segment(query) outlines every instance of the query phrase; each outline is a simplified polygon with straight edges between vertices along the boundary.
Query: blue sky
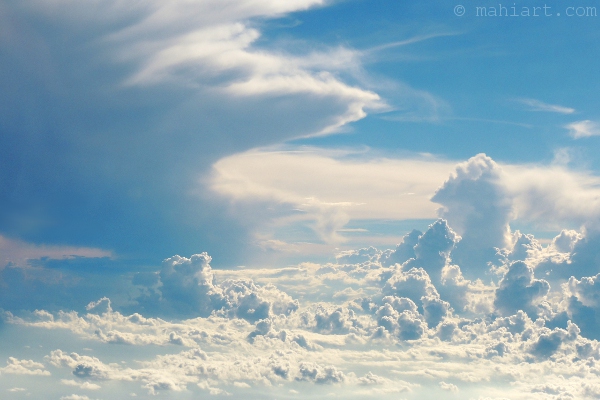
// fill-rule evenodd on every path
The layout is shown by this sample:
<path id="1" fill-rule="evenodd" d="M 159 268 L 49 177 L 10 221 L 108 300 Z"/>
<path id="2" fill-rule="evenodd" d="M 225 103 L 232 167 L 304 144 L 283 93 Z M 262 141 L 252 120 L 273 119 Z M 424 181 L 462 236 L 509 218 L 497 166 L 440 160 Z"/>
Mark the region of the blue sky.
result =
<path id="1" fill-rule="evenodd" d="M 482 1 L 437 1 L 215 0 L 130 2 L 118 0 L 25 0 L 0 3 L 0 307 L 3 311 L 0 336 L 8 344 L 0 352 L 0 391 L 14 399 L 46 392 L 55 399 L 113 398 L 134 395 L 144 398 L 190 398 L 202 394 L 265 397 L 346 395 L 423 398 L 434 395 L 501 398 L 506 381 L 512 384 L 511 398 L 596 397 L 600 391 L 598 379 L 598 241 L 600 237 L 599 84 L 597 69 L 599 35 L 596 5 L 592 0 L 506 3 L 507 11 L 540 16 L 477 16 L 499 10 L 502 4 Z M 448 362 L 437 368 L 431 348 Z M 462 374 L 455 373 L 467 362 L 474 366 Z"/>

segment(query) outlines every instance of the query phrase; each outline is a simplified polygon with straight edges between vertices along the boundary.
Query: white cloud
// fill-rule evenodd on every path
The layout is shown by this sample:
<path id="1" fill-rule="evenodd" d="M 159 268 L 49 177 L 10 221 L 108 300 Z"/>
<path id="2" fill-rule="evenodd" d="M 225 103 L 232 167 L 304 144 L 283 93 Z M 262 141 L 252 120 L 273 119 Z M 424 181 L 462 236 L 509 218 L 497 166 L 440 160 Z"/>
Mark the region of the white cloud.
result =
<path id="1" fill-rule="evenodd" d="M 236 203 L 236 207 L 246 211 L 240 217 L 253 215 L 264 224 L 266 218 L 272 228 L 300 221 L 313 221 L 311 226 L 324 237 L 339 240 L 334 234 L 341 231 L 347 222 L 365 219 L 403 219 L 434 218 L 438 207 L 434 202 L 441 203 L 445 208 L 440 212 L 460 235 L 469 230 L 473 240 L 486 240 L 489 247 L 511 245 L 508 224 L 515 219 L 520 219 L 553 229 L 566 225 L 579 225 L 592 222 L 600 216 L 600 178 L 588 172 L 574 170 L 558 165 L 499 164 L 484 155 L 478 155 L 461 164 L 431 157 L 399 158 L 386 158 L 353 152 L 333 153 L 315 149 L 299 149 L 294 151 L 256 150 L 223 158 L 213 165 L 213 173 L 207 183 L 212 190 Z"/>
<path id="2" fill-rule="evenodd" d="M 575 109 L 558 105 L 550 104 L 534 99 L 526 98 L 518 99 L 517 101 L 527 106 L 530 111 L 535 111 L 550 112 L 564 114 L 571 114 L 575 112 Z"/>
<path id="3" fill-rule="evenodd" d="M 352 219 L 379 219 L 434 218 L 436 207 L 429 199 L 439 184 L 448 174 L 454 163 L 429 159 L 425 157 L 399 160 L 380 158 L 370 160 L 350 157 L 341 157 L 316 149 L 306 149 L 297 151 L 252 151 L 224 158 L 213 165 L 213 172 L 208 184 L 213 191 L 234 201 L 243 211 L 247 205 L 253 212 L 244 212 L 240 217 L 245 218 L 249 215 L 259 215 L 262 220 L 268 209 L 261 204 L 267 203 L 272 206 L 277 217 L 270 223 L 271 227 L 302 221 L 309 224 L 321 238 L 331 243 L 339 243 L 345 239 L 339 232 Z"/>
<path id="4" fill-rule="evenodd" d="M 163 246 L 179 247 L 193 231 L 204 242 L 210 242 L 212 237 L 199 227 L 218 219 L 225 229 L 235 230 L 237 243 L 247 243 L 244 229 L 219 214 L 207 216 L 195 197 L 189 195 L 196 178 L 221 156 L 298 137 L 337 132 L 347 123 L 364 118 L 367 112 L 387 107 L 379 95 L 349 75 L 361 68 L 361 53 L 340 45 L 330 48 L 308 41 L 293 47 L 281 45 L 276 38 L 260 36 L 264 21 L 328 4 L 322 0 L 169 1 L 128 2 L 119 0 L 94 0 L 85 7 L 76 0 L 37 1 L 27 0 L 4 5 L 2 48 L 8 60 L 3 76 L 11 77 L 1 98 L 23 112 L 23 119 L 37 122 L 25 126 L 7 113 L 7 128 L 15 131 L 13 144 L 0 137 L 1 145 L 13 148 L 14 160 L 0 159 L 2 170 L 9 171 L 0 178 L 8 188 L 3 195 L 2 230 L 8 234 L 41 238 L 49 242 L 58 240 L 101 243 L 116 253 L 134 251 L 131 246 L 153 250 Z M 343 220 L 334 208 L 318 227 L 325 231 L 340 224 Z M 326 215 L 332 208 L 322 201 L 306 206 Z M 57 114 L 50 119 L 42 110 L 51 101 Z M 148 238 L 138 229 L 146 225 L 155 233 Z M 58 155 L 49 143 L 63 143 Z M 55 126 L 49 138 L 44 126 Z M 89 226 L 98 224 L 106 228 L 91 230 Z M 105 218 L 106 214 L 123 216 L 117 219 Z M 14 178 L 20 175 L 18 191 Z M 334 231 L 325 237 L 336 239 Z M 73 207 L 67 213 L 64 204 Z"/>
<path id="5" fill-rule="evenodd" d="M 440 388 L 447 391 L 453 392 L 455 393 L 459 391 L 458 387 L 456 385 L 442 381 L 439 384 Z"/>
<path id="6" fill-rule="evenodd" d="M 548 293 L 550 289 L 550 285 L 547 281 L 543 280 L 534 279 L 534 270 L 522 261 L 516 261 L 509 266 L 507 271 L 502 279 L 496 292 L 496 297 L 493 304 L 502 315 L 511 315 L 520 310 L 527 312 L 531 316 L 537 315 L 536 307 Z"/>
<path id="7" fill-rule="evenodd" d="M 13 357 L 9 357 L 7 361 L 6 367 L 0 368 L 0 373 L 7 374 L 27 375 L 44 376 L 51 376 L 50 372 L 46 370 L 44 365 L 40 363 L 36 362 L 32 360 L 20 360 Z"/>
<path id="8" fill-rule="evenodd" d="M 513 240 L 509 224 L 516 220 L 525 221 L 546 230 L 558 230 L 562 227 L 600 226 L 600 178 L 588 172 L 557 165 L 499 164 L 482 154 L 460 164 L 430 157 L 392 159 L 356 152 L 334 153 L 316 149 L 299 149 L 294 151 L 256 150 L 223 158 L 213 165 L 213 173 L 206 183 L 217 194 L 233 202 L 236 215 L 256 227 L 256 239 L 271 251 L 303 252 L 310 251 L 323 252 L 303 242 L 316 240 L 307 236 L 283 239 L 276 233 L 292 226 L 308 226 L 317 233 L 319 239 L 331 244 L 340 244 L 352 238 L 343 228 L 350 222 L 358 223 L 362 220 L 400 220 L 418 218 L 434 218 L 440 203 L 443 207 L 439 212 L 462 237 L 461 250 L 453 252 L 457 262 L 469 277 L 471 265 L 497 261 L 495 248 L 512 248 Z M 479 252 L 479 261 L 475 261 L 474 252 Z"/>
<path id="9" fill-rule="evenodd" d="M 505 172 L 505 183 L 508 193 L 514 200 L 514 217 L 558 230 L 565 226 L 578 226 L 584 224 L 595 226 L 600 215 L 600 178 L 590 172 L 571 170 L 558 166 L 526 165 L 522 166 L 512 165 L 501 166 Z"/>
<path id="10" fill-rule="evenodd" d="M 236 2 L 230 1 L 216 3 L 212 1 L 196 2 L 177 1 L 168 3 L 154 2 L 137 10 L 142 17 L 135 23 L 109 36 L 109 41 L 122 48 L 120 56 L 122 60 L 134 58 L 139 66 L 138 70 L 126 83 L 130 85 L 143 85 L 159 83 L 166 81 L 194 87 L 212 86 L 215 90 L 236 96 L 279 96 L 287 94 L 308 94 L 312 96 L 339 100 L 346 105 L 345 109 L 319 132 L 330 132 L 347 123 L 365 117 L 365 108 L 379 108 L 384 105 L 376 93 L 344 84 L 330 72 L 360 64 L 360 59 L 354 51 L 345 49 L 333 49 L 329 52 L 313 53 L 301 56 L 272 51 L 253 49 L 252 45 L 260 36 L 260 32 L 247 21 L 252 18 L 273 18 L 324 4 L 323 0 L 298 0 L 281 4 L 269 0 Z M 116 7 L 131 9 L 131 5 L 120 4 Z"/>
<path id="11" fill-rule="evenodd" d="M 285 293 L 270 285 L 261 286 L 257 285 L 250 279 L 230 279 L 217 283 L 213 271 L 210 266 L 211 257 L 206 253 L 200 253 L 187 258 L 176 255 L 163 261 L 162 268 L 158 275 L 158 279 L 146 280 L 135 277 L 133 282 L 143 288 L 141 295 L 136 298 L 137 302 L 144 307 L 165 315 L 192 316 L 199 316 L 206 317 L 214 313 L 233 315 L 254 322 L 277 315 L 286 315 L 296 310 L 298 306 L 297 302 Z"/>
<path id="12" fill-rule="evenodd" d="M 80 382 L 73 380 L 61 379 L 61 384 L 69 386 L 73 386 L 78 387 L 85 390 L 97 390 L 101 388 L 101 386 L 87 381 Z"/>
<path id="13" fill-rule="evenodd" d="M 581 120 L 565 125 L 565 128 L 569 130 L 569 134 L 575 139 L 587 137 L 600 135 L 600 126 L 597 122 L 589 120 Z"/>
<path id="14" fill-rule="evenodd" d="M 84 395 L 83 395 L 71 394 L 73 395 L 61 396 L 60 400 L 91 400 L 88 396 Z"/>
<path id="15" fill-rule="evenodd" d="M 75 312 L 38 311 L 21 318 L 6 314 L 6 322 L 19 325 L 19 329 L 39 329 L 68 330 L 76 337 L 97 342 L 98 349 L 94 357 L 78 353 L 53 350 L 43 361 L 57 368 L 70 370 L 78 380 L 62 380 L 62 384 L 87 389 L 97 389 L 95 381 L 138 383 L 151 394 L 173 391 L 195 391 L 215 395 L 254 393 L 286 394 L 293 390 L 312 396 L 322 396 L 331 384 L 341 396 L 397 398 L 398 392 L 405 392 L 416 398 L 459 391 L 473 396 L 501 394 L 516 399 L 525 399 L 543 392 L 556 391 L 565 396 L 581 397 L 595 390 L 582 384 L 597 376 L 600 347 L 597 341 L 588 339 L 575 323 L 557 322 L 547 308 L 558 310 L 565 305 L 568 312 L 577 312 L 571 303 L 563 302 L 571 296 L 587 307 L 597 307 L 595 278 L 573 279 L 564 287 L 565 298 L 547 295 L 545 282 L 534 277 L 535 270 L 522 261 L 513 262 L 506 270 L 498 288 L 462 278 L 459 266 L 448 264 L 455 238 L 448 238 L 449 230 L 444 221 L 437 221 L 413 245 L 416 258 L 410 258 L 402 264 L 385 265 L 390 252 L 371 248 L 343 252 L 334 264 L 306 264 L 285 268 L 211 270 L 209 256 L 203 253 L 190 258 L 174 257 L 165 260 L 166 271 L 179 271 L 181 280 L 190 283 L 182 291 L 197 286 L 219 292 L 233 304 L 224 310 L 235 310 L 203 317 L 173 321 L 134 314 L 126 315 L 114 310 L 111 301 L 105 298 L 89 304 L 87 314 L 80 316 Z M 117 344 L 133 346 L 160 345 L 140 360 L 140 352 L 134 352 L 137 363 L 109 363 L 102 349 Z M 490 307 L 451 307 L 453 290 L 460 297 L 476 296 L 496 298 L 495 307 L 506 316 L 496 317 Z M 267 297 L 259 288 L 266 288 L 274 311 L 281 304 L 284 308 L 259 321 L 247 317 L 250 309 L 261 315 L 260 301 L 243 306 L 247 294 Z M 440 278 L 433 282 L 424 269 L 409 267 L 418 259 L 444 263 Z M 567 239 L 577 237 L 567 232 L 555 241 L 562 250 L 577 250 Z M 360 295 L 349 300 L 334 295 L 344 288 L 360 289 Z M 41 362 L 14 360 L 30 369 L 46 370 Z M 298 309 L 290 312 L 284 306 L 291 297 L 298 298 Z M 520 235 L 518 241 L 522 246 L 535 244 L 533 237 Z M 546 248 L 532 252 L 516 251 L 530 261 Z M 556 383 L 556 387 L 542 386 L 547 382 Z"/>

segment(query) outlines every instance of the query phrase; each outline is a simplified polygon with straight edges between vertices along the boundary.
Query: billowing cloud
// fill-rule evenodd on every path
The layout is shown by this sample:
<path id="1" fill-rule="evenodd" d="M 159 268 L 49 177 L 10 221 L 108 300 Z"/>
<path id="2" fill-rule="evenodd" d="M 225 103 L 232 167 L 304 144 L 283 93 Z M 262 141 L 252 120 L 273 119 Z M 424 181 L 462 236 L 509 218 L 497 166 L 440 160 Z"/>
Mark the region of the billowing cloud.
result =
<path id="1" fill-rule="evenodd" d="M 572 170 L 560 165 L 531 165 L 499 164 L 482 153 L 460 164 L 434 158 L 390 159 L 362 155 L 358 153 L 335 153 L 314 149 L 299 149 L 285 151 L 257 150 L 224 158 L 214 164 L 209 184 L 212 190 L 229 199 L 240 217 L 256 227 L 258 240 L 274 251 L 289 251 L 308 250 L 303 242 L 318 240 L 309 236 L 280 239 L 277 232 L 289 226 L 311 228 L 319 239 L 338 245 L 355 237 L 376 238 L 368 231 L 347 232 L 343 227 L 350 223 L 358 227 L 362 221 L 382 221 L 414 218 L 433 219 L 437 211 L 462 238 L 453 256 L 467 277 L 473 277 L 472 269 L 487 269 L 487 262 L 497 263 L 496 248 L 513 248 L 515 239 L 509 225 L 514 221 L 521 221 L 544 230 L 559 230 L 563 227 L 596 226 L 600 215 L 598 177 L 588 172 Z"/>
<path id="2" fill-rule="evenodd" d="M 583 277 L 579 280 L 572 276 L 564 286 L 565 295 L 567 306 L 567 310 L 569 317 L 579 325 L 585 335 L 596 339 L 600 338 L 598 331 L 600 324 L 600 286 L 596 285 L 600 278 L 600 274 L 590 277 Z"/>
<path id="3" fill-rule="evenodd" d="M 287 315 L 296 310 L 298 306 L 297 302 L 287 295 L 271 285 L 259 286 L 249 279 L 230 279 L 220 283 L 216 282 L 214 274 L 210 266 L 211 257 L 206 253 L 200 253 L 187 258 L 176 255 L 163 261 L 162 268 L 158 274 L 152 273 L 134 276 L 133 283 L 143 288 L 141 294 L 136 300 L 140 305 L 149 310 L 163 314 L 186 316 L 199 316 L 206 317 L 215 312 L 227 313 L 254 322 L 279 314 Z"/>
<path id="4" fill-rule="evenodd" d="M 459 234 L 462 238 L 453 254 L 453 260 L 460 265 L 463 272 L 469 278 L 480 275 L 473 273 L 475 269 L 483 270 L 487 269 L 487 262 L 494 260 L 496 248 L 510 247 L 510 228 L 509 223 L 512 219 L 513 209 L 512 197 L 506 187 L 504 173 L 501 167 L 490 158 L 480 153 L 466 162 L 457 165 L 455 173 L 438 189 L 431 200 L 444 206 L 439 212 Z"/>
<path id="5" fill-rule="evenodd" d="M 200 395 L 291 395 L 322 396 L 324 390 L 334 390 L 344 396 L 397 398 L 398 393 L 417 398 L 454 393 L 526 399 L 546 392 L 573 398 L 593 397 L 596 387 L 587 383 L 597 378 L 600 347 L 597 341 L 598 321 L 598 236 L 592 222 L 582 231 L 564 230 L 551 241 L 541 242 L 532 235 L 510 230 L 510 222 L 521 201 L 515 189 L 512 167 L 500 165 L 482 154 L 462 163 L 438 191 L 446 218 L 434 221 L 423 232 L 414 230 L 404 236 L 395 248 L 385 250 L 372 247 L 339 250 L 327 263 L 304 262 L 283 267 L 246 267 L 215 269 L 207 252 L 166 258 L 161 265 L 129 273 L 120 298 L 97 297 L 82 310 L 10 310 L 3 313 L 3 321 L 18 332 L 38 330 L 51 338 L 59 333 L 78 339 L 67 349 L 63 342 L 54 342 L 35 357 L 23 355 L 29 350 L 14 349 L 5 368 L 0 369 L 0 385 L 4 375 L 20 373 L 22 377 L 42 375 L 60 382 L 60 395 L 69 396 L 73 387 L 106 397 L 115 382 L 153 396 L 186 391 Z M 493 260 L 469 269 L 468 262 L 493 250 Z M 470 240 L 472 259 L 457 256 L 464 240 Z M 123 362 L 115 362 L 111 350 L 120 345 Z M 25 272 L 26 268 L 6 267 L 4 273 Z"/>
<path id="6" fill-rule="evenodd" d="M 496 292 L 496 297 L 494 301 L 494 305 L 499 312 L 504 315 L 510 315 L 520 310 L 522 310 L 533 316 L 537 315 L 536 307 L 544 298 L 548 293 L 550 289 L 548 281 L 535 279 L 533 269 L 521 261 L 516 261 L 509 266 L 507 271 L 502 279 Z"/>
<path id="7" fill-rule="evenodd" d="M 588 315 L 597 311 L 596 277 L 572 278 L 557 290 L 535 275 L 544 259 L 571 260 L 584 235 L 566 230 L 545 246 L 530 235 L 516 234 L 517 249 L 500 254 L 504 263 L 495 271 L 504 274 L 497 285 L 464 279 L 459 265 L 452 264 L 454 247 L 460 240 L 445 220 L 437 220 L 423 233 L 413 232 L 394 250 L 383 251 L 373 247 L 341 252 L 334 263 L 301 265 L 283 268 L 213 270 L 210 265 L 211 259 L 206 252 L 187 257 L 173 256 L 164 261 L 160 270 L 135 277 L 136 286 L 155 291 L 155 304 L 139 296 L 137 307 L 147 315 L 117 311 L 109 298 L 102 298 L 89 304 L 83 314 L 73 311 L 50 312 L 39 310 L 19 316 L 5 312 L 4 321 L 19 329 L 41 329 L 47 332 L 66 332 L 100 351 L 92 355 L 85 351 L 49 350 L 43 359 L 27 360 L 11 357 L 2 374 L 12 369 L 45 375 L 49 368 L 60 372 L 61 386 L 92 390 L 101 397 L 113 382 L 132 385 L 151 395 L 188 391 L 201 394 L 223 395 L 304 393 L 308 396 L 319 396 L 332 385 L 338 393 L 351 397 L 377 396 L 395 399 L 399 392 L 418 399 L 437 393 L 501 394 L 523 399 L 550 391 L 577 398 L 587 396 L 596 389 L 583 383 L 597 376 L 600 346 L 593 338 L 596 323 Z M 123 346 L 123 355 L 131 349 L 148 347 L 154 349 L 141 359 L 137 351 L 137 363 L 113 363 L 103 350 L 115 345 Z M 151 305 L 184 309 L 180 319 L 170 320 L 149 315 L 160 310 Z M 395 251 L 403 253 L 404 262 L 389 263 Z M 557 386 L 543 386 L 550 380 Z M 431 278 L 427 271 L 440 277 Z M 507 393 L 506 382 L 512 382 Z"/>

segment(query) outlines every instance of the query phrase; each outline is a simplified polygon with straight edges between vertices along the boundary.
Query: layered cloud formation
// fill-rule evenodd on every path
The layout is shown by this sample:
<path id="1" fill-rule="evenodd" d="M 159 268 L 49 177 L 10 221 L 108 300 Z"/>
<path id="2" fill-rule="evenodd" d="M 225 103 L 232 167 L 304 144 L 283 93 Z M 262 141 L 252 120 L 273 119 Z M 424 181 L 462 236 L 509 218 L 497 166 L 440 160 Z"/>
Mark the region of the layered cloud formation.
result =
<path id="1" fill-rule="evenodd" d="M 202 392 L 207 395 L 317 397 L 332 391 L 343 397 L 426 398 L 433 396 L 535 398 L 593 398 L 600 395 L 598 380 L 600 353 L 600 304 L 598 292 L 598 237 L 592 223 L 580 231 L 565 230 L 546 244 L 510 228 L 514 204 L 505 188 L 507 171 L 482 154 L 458 165 L 454 174 L 437 190 L 434 199 L 443 205 L 443 216 L 422 232 L 413 229 L 394 249 L 382 250 L 372 247 L 339 252 L 332 263 L 305 263 L 283 268 L 212 269 L 208 253 L 166 258 L 159 268 L 129 275 L 129 297 L 117 307 L 106 296 L 90 303 L 84 311 L 62 311 L 4 312 L 3 321 L 16 332 L 48 332 L 48 349 L 31 359 L 14 353 L 0 370 L 2 376 L 21 376 L 25 392 L 36 393 L 25 377 L 46 377 L 50 388 L 63 396 L 82 396 L 94 390 L 94 397 L 108 396 L 119 387 L 142 397 L 186 398 Z M 72 337 L 81 347 L 60 345 L 53 333 Z M 115 359 L 110 350 L 117 344 L 126 350 Z M 128 362 L 127 354 L 137 354 L 135 364 Z M 135 349 L 147 349 L 143 356 Z"/>
<path id="2" fill-rule="evenodd" d="M 310 44 L 291 46 L 260 43 L 264 22 L 325 4 L 321 0 L 277 1 L 153 1 L 140 3 L 106 0 L 83 4 L 75 0 L 29 1 L 2 4 L 0 12 L 2 62 L 0 66 L 0 186 L 0 232 L 11 239 L 17 237 L 33 243 L 63 243 L 143 256 L 192 247 L 200 241 L 226 258 L 245 243 L 243 227 L 226 218 L 221 207 L 202 198 L 200 208 L 194 181 L 222 156 L 297 137 L 333 133 L 347 123 L 363 118 L 368 110 L 382 109 L 386 103 L 374 92 L 357 84 L 349 72 L 362 63 L 357 53 L 351 49 L 322 47 L 318 52 Z M 235 242 L 227 251 L 198 226 L 216 225 Z"/>
<path id="3" fill-rule="evenodd" d="M 365 236 L 364 245 L 379 239 L 364 229 L 361 234 L 360 228 L 374 221 L 416 219 L 433 220 L 437 217 L 444 217 L 463 240 L 453 254 L 467 276 L 474 264 L 485 263 L 495 256 L 496 249 L 510 246 L 514 239 L 510 231 L 510 223 L 526 224 L 542 231 L 559 231 L 564 227 L 597 230 L 600 207 L 598 203 L 600 179 L 586 170 L 577 170 L 564 165 L 514 164 L 498 163 L 482 153 L 460 164 L 428 155 L 415 155 L 409 158 L 391 159 L 368 151 L 329 151 L 313 148 L 255 150 L 226 157 L 215 163 L 208 184 L 212 190 L 231 202 L 234 216 L 255 227 L 255 241 L 271 245 L 276 240 L 278 245 L 268 246 L 273 250 L 292 253 L 304 244 L 300 242 L 314 240 L 309 236 L 292 238 L 277 236 L 282 227 L 301 226 L 310 229 L 318 239 L 332 247 L 348 242 L 355 242 L 360 235 Z M 357 228 L 346 231 L 348 224 Z"/>
<path id="4" fill-rule="evenodd" d="M 65 330 L 94 348 L 117 344 L 152 348 L 160 354 L 145 359 L 133 367 L 103 361 L 101 357 L 55 349 L 39 360 L 9 359 L 1 374 L 49 375 L 71 373 L 73 377 L 62 384 L 95 391 L 112 382 L 135 382 L 150 395 L 174 392 L 203 392 L 214 395 L 245 393 L 279 395 L 321 393 L 320 386 L 336 385 L 335 391 L 353 398 L 376 394 L 392 398 L 400 392 L 408 398 L 424 398 L 440 390 L 467 396 L 501 393 L 511 381 L 510 398 L 554 396 L 594 397 L 598 392 L 596 384 L 600 346 L 597 341 L 597 319 L 589 318 L 600 311 L 595 284 L 597 276 L 555 280 L 556 287 L 536 275 L 538 266 L 560 255 L 567 269 L 572 252 L 560 253 L 552 244 L 544 248 L 531 238 L 530 243 L 542 250 L 517 261 L 506 260 L 494 267 L 490 281 L 466 280 L 452 260 L 452 250 L 461 240 L 442 219 L 417 238 L 412 258 L 388 266 L 389 260 L 405 258 L 403 246 L 415 238 L 416 233 L 409 234 L 396 250 L 380 251 L 373 248 L 341 254 L 336 264 L 302 264 L 292 268 L 212 271 L 208 254 L 198 254 L 188 258 L 176 256 L 165 260 L 153 285 L 157 298 L 154 310 L 146 307 L 145 314 L 156 315 L 169 307 L 193 318 L 171 321 L 135 313 L 127 315 L 114 310 L 107 298 L 90 304 L 83 316 L 75 312 L 48 313 L 42 310 L 20 318 L 6 312 L 5 321 L 19 329 Z M 147 306 L 148 296 L 141 296 L 136 301 Z"/>

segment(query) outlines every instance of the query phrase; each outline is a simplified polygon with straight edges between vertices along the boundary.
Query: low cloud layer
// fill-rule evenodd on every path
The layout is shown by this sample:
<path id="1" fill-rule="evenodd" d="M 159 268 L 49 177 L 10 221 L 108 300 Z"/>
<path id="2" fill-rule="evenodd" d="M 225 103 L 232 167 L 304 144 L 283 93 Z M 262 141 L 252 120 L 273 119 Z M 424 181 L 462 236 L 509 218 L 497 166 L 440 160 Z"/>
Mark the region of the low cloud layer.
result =
<path id="1" fill-rule="evenodd" d="M 329 262 L 302 262 L 283 267 L 240 267 L 233 269 L 214 269 L 212 257 L 206 252 L 188 256 L 172 255 L 157 266 L 121 274 L 98 275 L 108 286 L 120 281 L 120 289 L 73 307 L 38 307 L 28 300 L 15 305 L 15 296 L 2 298 L 3 324 L 20 342 L 44 334 L 43 347 L 33 353 L 31 343 L 6 355 L 6 366 L 0 368 L 0 383 L 13 393 L 37 393 L 30 379 L 48 379 L 45 385 L 61 398 L 94 394 L 93 398 L 110 398 L 126 389 L 140 398 L 202 396 L 317 397 L 333 391 L 347 398 L 381 397 L 422 399 L 437 396 L 535 398 L 596 398 L 600 392 L 598 362 L 600 358 L 599 233 L 592 218 L 579 230 L 562 230 L 554 239 L 541 242 L 533 235 L 512 230 L 510 224 L 523 209 L 524 194 L 515 191 L 523 176 L 534 176 L 540 169 L 515 170 L 515 166 L 503 166 L 481 154 L 463 163 L 438 188 L 433 200 L 442 205 L 440 217 L 423 231 L 411 230 L 391 250 L 373 247 L 339 250 Z M 35 291 L 39 305 L 50 289 L 64 287 L 62 273 L 71 280 L 70 305 L 94 294 L 74 291 L 88 275 L 46 263 L 31 264 L 24 267 L 10 265 L 1 270 L 5 293 Z M 543 199 L 548 187 L 537 181 L 538 192 L 526 194 L 528 201 Z M 18 386 L 8 383 L 7 376 L 19 376 Z M 578 190 L 587 195 L 594 189 L 580 185 Z M 565 176 L 582 176 L 564 170 Z M 72 344 L 65 344 L 64 337 L 72 338 Z"/>
<path id="2" fill-rule="evenodd" d="M 59 377 L 62 390 L 94 391 L 99 399 L 114 382 L 131 386 L 138 397 L 181 396 L 185 394 L 318 397 L 330 389 L 353 399 L 366 396 L 419 398 L 452 394 L 471 397 L 494 395 L 520 399 L 548 396 L 591 398 L 600 393 L 596 385 L 600 347 L 597 336 L 600 307 L 597 284 L 600 275 L 574 276 L 559 271 L 579 272 L 597 270 L 597 264 L 589 258 L 587 269 L 574 266 L 578 249 L 592 239 L 584 233 L 565 231 L 544 247 L 532 236 L 514 232 L 515 240 L 509 247 L 497 249 L 496 260 L 473 272 L 475 279 L 466 279 L 452 257 L 462 240 L 442 218 L 423 232 L 410 232 L 395 249 L 379 250 L 374 247 L 339 253 L 335 263 L 319 264 L 305 263 L 285 268 L 213 270 L 208 253 L 169 257 L 156 272 L 133 275 L 132 282 L 138 294 L 124 309 L 138 309 L 142 313 L 118 311 L 107 297 L 88 304 L 86 312 L 64 311 L 53 313 L 41 310 L 17 315 L 5 311 L 3 321 L 18 331 L 62 332 L 99 351 L 89 356 L 89 350 L 54 348 L 36 359 L 8 358 L 6 367 L 0 368 L 0 384 L 6 375 Z M 109 362 L 109 348 L 116 345 L 153 350 L 134 364 Z"/>

